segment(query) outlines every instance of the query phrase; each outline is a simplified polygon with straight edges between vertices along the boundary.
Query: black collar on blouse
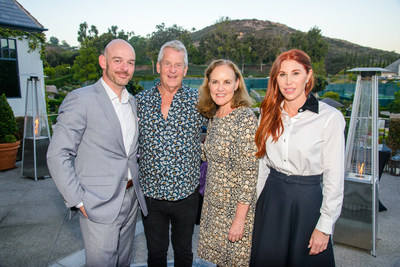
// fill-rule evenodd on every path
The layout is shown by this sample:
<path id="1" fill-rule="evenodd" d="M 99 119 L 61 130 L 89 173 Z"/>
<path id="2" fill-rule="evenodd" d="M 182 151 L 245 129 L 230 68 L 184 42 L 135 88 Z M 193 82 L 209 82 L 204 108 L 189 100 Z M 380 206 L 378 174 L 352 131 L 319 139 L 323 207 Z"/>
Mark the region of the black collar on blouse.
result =
<path id="1" fill-rule="evenodd" d="M 308 95 L 307 99 L 303 106 L 300 108 L 299 108 L 298 112 L 300 113 L 305 111 L 308 110 L 317 114 L 319 113 L 319 103 L 315 96 L 310 92 Z"/>

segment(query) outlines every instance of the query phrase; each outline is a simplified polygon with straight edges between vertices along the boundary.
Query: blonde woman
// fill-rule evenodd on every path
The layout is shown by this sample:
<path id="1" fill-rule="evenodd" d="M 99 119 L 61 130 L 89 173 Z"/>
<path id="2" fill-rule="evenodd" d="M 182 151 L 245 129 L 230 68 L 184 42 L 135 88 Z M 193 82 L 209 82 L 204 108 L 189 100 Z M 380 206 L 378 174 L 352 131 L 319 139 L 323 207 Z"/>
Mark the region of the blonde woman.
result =
<path id="1" fill-rule="evenodd" d="M 198 254 L 200 258 L 214 263 L 220 266 L 248 266 L 249 262 L 251 241 L 256 194 L 256 185 L 258 165 L 258 161 L 255 156 L 256 148 L 254 138 L 257 126 L 257 121 L 256 117 L 250 108 L 252 100 L 248 94 L 243 78 L 235 64 L 228 60 L 220 59 L 212 62 L 205 72 L 205 78 L 201 88 L 198 109 L 203 116 L 210 118 L 206 139 L 203 148 L 203 159 L 208 161 L 206 184 L 200 227 Z"/>

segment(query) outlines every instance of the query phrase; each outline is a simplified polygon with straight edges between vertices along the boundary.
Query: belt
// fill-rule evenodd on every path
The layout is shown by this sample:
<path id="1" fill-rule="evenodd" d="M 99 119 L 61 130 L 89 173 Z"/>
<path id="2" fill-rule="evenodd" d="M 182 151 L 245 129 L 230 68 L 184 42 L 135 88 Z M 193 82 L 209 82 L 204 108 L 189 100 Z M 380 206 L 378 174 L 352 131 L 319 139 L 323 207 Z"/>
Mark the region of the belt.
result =
<path id="1" fill-rule="evenodd" d="M 126 185 L 126 188 L 127 190 L 133 186 L 133 183 L 131 178 L 130 181 L 129 179 Z"/>
<path id="2" fill-rule="evenodd" d="M 314 175 L 303 176 L 301 175 L 287 175 L 283 173 L 279 172 L 276 169 L 272 168 L 270 170 L 270 175 L 269 177 L 281 180 L 289 184 L 293 184 L 291 183 L 302 185 L 320 185 L 322 177 L 323 177 L 322 174 Z"/>

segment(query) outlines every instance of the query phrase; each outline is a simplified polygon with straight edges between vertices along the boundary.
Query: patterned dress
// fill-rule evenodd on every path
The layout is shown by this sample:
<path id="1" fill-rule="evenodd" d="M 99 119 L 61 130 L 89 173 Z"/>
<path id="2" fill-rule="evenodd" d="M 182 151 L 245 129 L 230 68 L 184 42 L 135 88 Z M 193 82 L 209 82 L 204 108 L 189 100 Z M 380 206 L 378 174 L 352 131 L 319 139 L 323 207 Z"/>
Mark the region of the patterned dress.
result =
<path id="1" fill-rule="evenodd" d="M 214 117 L 209 125 L 203 149 L 203 160 L 208 160 L 208 166 L 205 192 L 200 225 L 198 253 L 200 258 L 214 263 L 220 266 L 248 266 L 251 248 L 251 241 L 254 218 L 254 213 L 256 198 L 256 189 L 258 166 L 258 160 L 254 155 L 256 151 L 254 138 L 257 127 L 257 119 L 250 108 L 239 107 L 223 118 Z M 235 217 L 238 202 L 245 204 L 251 204 L 246 218 L 243 239 L 237 242 L 230 242 L 228 238 L 230 228 Z"/>

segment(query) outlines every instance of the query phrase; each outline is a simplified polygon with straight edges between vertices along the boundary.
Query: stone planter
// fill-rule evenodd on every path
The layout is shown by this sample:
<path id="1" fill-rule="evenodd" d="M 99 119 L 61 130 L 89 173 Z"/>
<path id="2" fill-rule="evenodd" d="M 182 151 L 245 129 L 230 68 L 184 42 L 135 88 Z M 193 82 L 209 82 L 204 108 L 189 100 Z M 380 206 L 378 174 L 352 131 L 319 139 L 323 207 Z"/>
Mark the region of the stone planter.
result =
<path id="1" fill-rule="evenodd" d="M 20 145 L 20 141 L 18 141 L 14 143 L 1 143 L 0 146 L 0 170 L 5 170 L 9 169 L 14 168 L 17 166 L 15 165 L 17 152 Z"/>

